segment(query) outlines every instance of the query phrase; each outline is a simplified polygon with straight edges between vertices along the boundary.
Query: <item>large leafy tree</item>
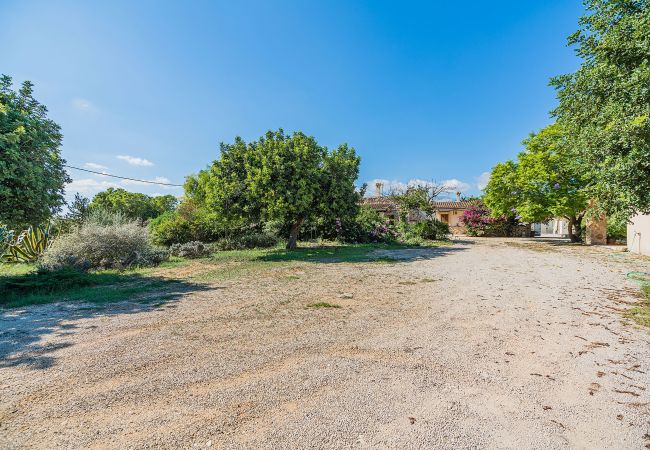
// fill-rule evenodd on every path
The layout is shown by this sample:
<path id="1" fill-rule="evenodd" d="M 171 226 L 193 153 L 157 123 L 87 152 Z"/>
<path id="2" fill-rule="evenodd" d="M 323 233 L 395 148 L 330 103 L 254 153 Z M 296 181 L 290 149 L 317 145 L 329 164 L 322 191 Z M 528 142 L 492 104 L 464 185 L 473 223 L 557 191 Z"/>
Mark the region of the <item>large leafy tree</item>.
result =
<path id="1" fill-rule="evenodd" d="M 169 195 L 151 197 L 145 194 L 130 192 L 120 188 L 108 188 L 107 190 L 100 192 L 94 196 L 88 207 L 90 211 L 99 209 L 114 213 L 119 213 L 131 219 L 138 219 L 145 221 L 159 216 L 166 212 L 174 210 L 177 205 L 178 201 L 175 196 Z"/>
<path id="2" fill-rule="evenodd" d="M 538 134 L 533 134 L 523 142 L 525 150 L 519 154 L 516 161 L 507 161 L 494 167 L 490 180 L 485 189 L 484 201 L 495 216 L 516 214 L 518 219 L 528 222 L 539 222 L 554 217 L 565 217 L 569 223 L 569 234 L 573 241 L 579 240 L 579 230 L 587 208 L 588 202 L 587 186 L 589 182 L 582 169 L 582 163 L 572 157 L 571 145 L 565 132 L 560 125 L 554 124 L 542 129 Z"/>
<path id="3" fill-rule="evenodd" d="M 295 248 L 300 228 L 307 218 L 331 223 L 338 219 L 343 220 L 356 216 L 359 196 L 355 189 L 354 183 L 358 176 L 359 158 L 353 149 L 344 144 L 332 151 L 318 144 L 315 139 L 300 132 L 287 135 L 281 130 L 268 132 L 257 141 L 247 143 L 237 137 L 233 144 L 221 144 L 221 157 L 195 177 L 190 177 L 185 185 L 187 197 L 203 207 L 227 218 L 231 226 L 249 226 L 268 221 L 279 221 L 288 232 L 288 248 Z"/>
<path id="4" fill-rule="evenodd" d="M 589 190 L 608 211 L 629 215 L 639 211 L 650 212 L 650 0 L 585 0 L 587 14 L 580 19 L 580 29 L 568 38 L 569 45 L 573 45 L 583 61 L 579 69 L 574 73 L 557 77 L 552 80 L 560 102 L 554 113 L 575 142 L 573 148 L 590 180 Z"/>
<path id="5" fill-rule="evenodd" d="M 12 90 L 12 79 L 4 74 L 0 79 L 0 222 L 16 228 L 47 221 L 64 203 L 64 186 L 70 180 L 64 168 L 65 161 L 61 158 L 60 151 L 62 136 L 59 126 L 47 117 L 47 109 L 33 97 L 33 84 L 26 80 L 18 91 Z"/>

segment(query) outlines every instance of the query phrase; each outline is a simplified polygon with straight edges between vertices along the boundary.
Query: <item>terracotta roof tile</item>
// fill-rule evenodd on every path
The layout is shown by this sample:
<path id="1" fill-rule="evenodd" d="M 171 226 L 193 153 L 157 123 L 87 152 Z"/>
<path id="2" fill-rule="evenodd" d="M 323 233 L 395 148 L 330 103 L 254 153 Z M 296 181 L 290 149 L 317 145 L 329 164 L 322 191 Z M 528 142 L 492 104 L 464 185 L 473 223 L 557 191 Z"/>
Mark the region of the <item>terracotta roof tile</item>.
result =
<path id="1" fill-rule="evenodd" d="M 434 206 L 439 209 L 465 209 L 469 208 L 472 204 L 472 202 L 463 200 L 459 201 L 455 201 L 435 201 Z"/>
<path id="2" fill-rule="evenodd" d="M 393 208 L 397 207 L 397 202 L 392 197 L 386 196 L 380 197 L 367 197 L 362 199 L 361 203 L 377 208 Z M 437 209 L 450 210 L 463 210 L 469 208 L 473 202 L 463 200 L 459 201 L 449 200 L 443 201 L 435 201 L 434 205 Z"/>

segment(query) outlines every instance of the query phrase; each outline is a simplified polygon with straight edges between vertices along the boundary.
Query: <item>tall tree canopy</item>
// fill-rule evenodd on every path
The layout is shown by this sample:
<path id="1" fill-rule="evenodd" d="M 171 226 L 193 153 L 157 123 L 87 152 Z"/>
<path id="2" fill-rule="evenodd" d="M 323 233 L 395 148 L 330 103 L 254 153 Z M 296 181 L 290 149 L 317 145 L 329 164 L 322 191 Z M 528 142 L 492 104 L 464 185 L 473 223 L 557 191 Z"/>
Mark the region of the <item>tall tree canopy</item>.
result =
<path id="1" fill-rule="evenodd" d="M 575 142 L 573 147 L 590 179 L 590 191 L 607 210 L 617 212 L 623 210 L 628 215 L 639 211 L 650 212 L 650 2 L 646 0 L 586 0 L 587 14 L 580 19 L 580 29 L 568 38 L 569 44 L 575 46 L 577 53 L 583 60 L 580 68 L 574 73 L 557 77 L 552 80 L 560 102 L 554 113 Z"/>
<path id="2" fill-rule="evenodd" d="M 12 79 L 4 74 L 0 79 L 0 222 L 16 228 L 39 224 L 46 221 L 64 205 L 64 185 L 71 181 L 64 169 L 64 161 L 59 154 L 62 137 L 59 126 L 47 117 L 47 109 L 33 98 L 33 84 L 26 80 L 18 91 L 12 90 Z"/>
<path id="3" fill-rule="evenodd" d="M 565 132 L 560 125 L 554 124 L 542 129 L 538 134 L 533 134 L 523 142 L 525 150 L 519 154 L 516 161 L 506 161 L 495 166 L 485 190 L 484 202 L 496 216 L 516 214 L 522 220 L 528 222 L 539 222 L 554 217 L 563 217 L 569 221 L 569 233 L 572 240 L 578 240 L 579 229 L 587 207 L 588 197 L 586 188 L 588 180 L 583 171 L 581 162 L 569 156 L 573 154 Z"/>
<path id="4" fill-rule="evenodd" d="M 289 231 L 287 248 L 295 248 L 300 227 L 307 218 L 330 220 L 351 218 L 357 213 L 359 196 L 355 189 L 354 183 L 358 176 L 360 160 L 353 149 L 344 144 L 332 151 L 318 144 L 315 139 L 300 132 L 287 135 L 281 130 L 268 132 L 257 141 L 247 143 L 238 137 L 233 144 L 221 143 L 221 157 L 208 168 L 186 182 L 186 196 L 198 204 L 227 218 L 234 225 L 251 225 L 266 221 L 281 221 Z"/>
<path id="5" fill-rule="evenodd" d="M 149 196 L 145 194 L 129 192 L 120 188 L 110 188 L 97 194 L 93 198 L 88 207 L 89 211 L 100 209 L 115 213 L 119 213 L 131 219 L 138 219 L 145 221 L 159 216 L 166 212 L 174 210 L 179 201 L 173 195 L 155 196 Z"/>

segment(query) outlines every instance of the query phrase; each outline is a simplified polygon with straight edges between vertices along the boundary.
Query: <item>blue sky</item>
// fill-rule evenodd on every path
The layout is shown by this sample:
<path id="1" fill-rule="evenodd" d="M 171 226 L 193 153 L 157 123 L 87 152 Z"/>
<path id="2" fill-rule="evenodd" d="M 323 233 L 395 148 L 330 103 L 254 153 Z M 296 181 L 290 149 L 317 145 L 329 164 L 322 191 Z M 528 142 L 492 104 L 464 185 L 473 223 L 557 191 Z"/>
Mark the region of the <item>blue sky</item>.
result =
<path id="1" fill-rule="evenodd" d="M 0 1 L 0 72 L 13 76 L 15 83 L 27 79 L 36 83 L 36 97 L 50 109 L 50 116 L 61 125 L 64 133 L 63 155 L 70 164 L 130 177 L 182 184 L 185 176 L 196 172 L 218 157 L 218 142 L 231 142 L 237 134 L 248 140 L 257 138 L 268 129 L 302 130 L 330 148 L 347 141 L 362 156 L 360 183 L 381 179 L 403 184 L 413 179 L 447 181 L 469 194 L 477 192 L 485 175 L 496 163 L 515 156 L 525 135 L 549 123 L 555 99 L 548 77 L 575 70 L 579 61 L 566 45 L 566 37 L 577 28 L 577 19 L 583 10 L 580 0 L 423 2 L 369 1 L 137 1 Z M 182 194 L 182 189 L 135 184 L 70 170 L 74 183 L 68 187 L 69 196 L 79 191 L 88 196 L 110 185 L 151 194 Z"/>

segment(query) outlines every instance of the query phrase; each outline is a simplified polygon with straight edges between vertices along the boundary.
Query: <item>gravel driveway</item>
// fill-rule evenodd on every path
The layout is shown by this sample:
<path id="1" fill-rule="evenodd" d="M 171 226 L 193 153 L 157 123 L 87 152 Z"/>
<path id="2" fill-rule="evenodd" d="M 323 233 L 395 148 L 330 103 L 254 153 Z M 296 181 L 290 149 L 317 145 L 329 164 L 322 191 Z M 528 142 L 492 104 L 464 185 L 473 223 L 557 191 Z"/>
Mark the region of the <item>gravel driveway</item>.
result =
<path id="1" fill-rule="evenodd" d="M 558 246 L 537 241 L 476 239 L 433 250 L 402 250 L 381 254 L 398 260 L 394 263 L 304 263 L 282 273 L 271 271 L 214 285 L 159 307 L 134 304 L 119 304 L 99 309 L 83 305 L 52 305 L 1 312 L 0 323 L 0 448 L 513 448 L 649 448 L 650 439 L 650 334 L 622 321 L 621 314 L 638 289 L 625 281 L 624 273 L 635 268 L 634 259 L 611 257 L 611 250 L 587 247 Z M 313 308 L 306 305 L 321 302 L 336 304 L 341 308 Z"/>

